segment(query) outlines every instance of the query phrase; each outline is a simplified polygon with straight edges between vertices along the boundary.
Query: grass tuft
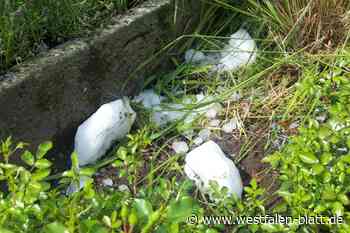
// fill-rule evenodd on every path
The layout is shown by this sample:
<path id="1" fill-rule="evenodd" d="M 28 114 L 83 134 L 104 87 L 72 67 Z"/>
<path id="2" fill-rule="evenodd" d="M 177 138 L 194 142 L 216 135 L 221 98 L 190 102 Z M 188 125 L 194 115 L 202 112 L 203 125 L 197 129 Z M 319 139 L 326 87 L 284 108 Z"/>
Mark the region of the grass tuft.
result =
<path id="1" fill-rule="evenodd" d="M 293 0 L 263 1 L 249 0 L 248 3 L 249 12 L 258 16 L 258 20 L 268 26 L 271 37 L 284 47 L 290 46 L 295 49 L 302 49 L 314 53 L 320 50 L 332 50 L 343 44 L 347 38 L 349 33 L 349 22 L 350 2 L 346 0 Z"/>

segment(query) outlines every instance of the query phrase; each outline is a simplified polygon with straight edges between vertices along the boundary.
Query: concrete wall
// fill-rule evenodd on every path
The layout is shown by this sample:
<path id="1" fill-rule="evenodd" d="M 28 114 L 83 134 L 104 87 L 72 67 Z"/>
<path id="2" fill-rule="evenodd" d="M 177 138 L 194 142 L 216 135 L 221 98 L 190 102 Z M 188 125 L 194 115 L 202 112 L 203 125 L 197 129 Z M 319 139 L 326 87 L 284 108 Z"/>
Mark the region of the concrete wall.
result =
<path id="1" fill-rule="evenodd" d="M 49 51 L 48 53 L 34 59 L 14 68 L 4 80 L 0 80 L 0 138 L 11 135 L 14 139 L 30 143 L 34 149 L 43 140 L 53 140 L 55 147 L 53 160 L 57 160 L 58 167 L 64 167 L 72 147 L 74 136 L 77 126 L 96 110 L 103 103 L 115 99 L 119 96 L 135 94 L 142 84 L 144 78 L 162 69 L 166 68 L 168 64 L 166 54 L 148 64 L 139 70 L 137 68 L 180 34 L 184 32 L 190 33 L 198 18 L 195 16 L 198 12 L 197 6 L 199 1 L 183 1 L 187 3 L 178 9 L 176 24 L 174 26 L 174 6 L 170 0 L 150 0 L 122 15 L 115 19 L 115 23 L 93 37 L 69 42 Z"/>

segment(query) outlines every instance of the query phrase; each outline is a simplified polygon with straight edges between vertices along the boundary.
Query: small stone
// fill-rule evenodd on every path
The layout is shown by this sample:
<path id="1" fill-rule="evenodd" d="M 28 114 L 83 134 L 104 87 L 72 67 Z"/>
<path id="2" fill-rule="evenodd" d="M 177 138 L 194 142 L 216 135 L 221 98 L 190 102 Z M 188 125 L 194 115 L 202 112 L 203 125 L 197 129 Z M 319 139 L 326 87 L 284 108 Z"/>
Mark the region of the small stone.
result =
<path id="1" fill-rule="evenodd" d="M 173 141 L 172 148 L 177 154 L 183 154 L 187 152 L 188 152 L 189 148 L 186 142 L 182 141 L 175 141 L 174 143 Z"/>
<path id="2" fill-rule="evenodd" d="M 238 128 L 238 123 L 236 119 L 231 119 L 230 121 L 223 125 L 222 130 L 226 133 L 231 133 L 236 129 Z"/>
<path id="3" fill-rule="evenodd" d="M 106 187 L 107 187 L 110 186 L 108 187 L 113 186 L 113 180 L 110 178 L 106 178 L 102 180 L 102 184 Z"/>

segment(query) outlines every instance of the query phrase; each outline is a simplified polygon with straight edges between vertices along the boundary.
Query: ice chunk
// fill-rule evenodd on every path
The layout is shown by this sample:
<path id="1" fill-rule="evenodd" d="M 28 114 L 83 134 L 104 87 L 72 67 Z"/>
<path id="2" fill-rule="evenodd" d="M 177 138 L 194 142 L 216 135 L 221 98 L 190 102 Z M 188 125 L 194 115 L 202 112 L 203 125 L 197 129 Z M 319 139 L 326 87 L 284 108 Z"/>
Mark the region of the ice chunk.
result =
<path id="1" fill-rule="evenodd" d="M 128 186 L 124 184 L 118 186 L 118 190 L 121 192 L 130 192 L 130 190 Z"/>
<path id="2" fill-rule="evenodd" d="M 200 145 L 205 141 L 200 137 L 196 137 L 193 141 L 194 144 L 198 146 L 199 145 Z"/>
<path id="3" fill-rule="evenodd" d="M 209 129 L 203 129 L 198 133 L 198 137 L 199 137 L 204 141 L 206 141 L 210 138 L 211 132 Z"/>
<path id="4" fill-rule="evenodd" d="M 214 98 L 211 96 L 206 96 L 203 94 L 197 94 L 199 95 L 189 97 L 189 96 L 184 97 L 180 102 L 176 103 L 163 103 L 163 97 L 156 99 L 157 101 L 148 101 L 145 106 L 147 108 L 152 111 L 151 116 L 151 121 L 158 126 L 162 127 L 168 123 L 183 119 L 185 124 L 191 124 L 195 120 L 202 114 L 207 115 L 208 118 L 214 118 L 222 109 L 221 104 L 217 103 L 213 103 L 197 108 L 191 110 L 187 109 L 188 105 L 203 104 L 206 102 L 212 101 Z M 140 102 L 142 98 L 137 98 Z M 155 96 L 152 94 L 153 98 Z"/>
<path id="5" fill-rule="evenodd" d="M 230 100 L 236 102 L 240 100 L 241 98 L 241 96 L 239 92 L 235 92 L 231 95 Z"/>
<path id="6" fill-rule="evenodd" d="M 242 66 L 250 64 L 254 62 L 256 58 L 256 46 L 255 42 L 251 37 L 247 31 L 243 29 L 238 30 L 238 31 L 231 35 L 229 42 L 224 48 L 221 54 L 221 58 L 217 67 L 218 71 L 226 71 L 238 69 Z"/>
<path id="7" fill-rule="evenodd" d="M 185 55 L 185 59 L 186 63 L 201 63 L 207 60 L 207 58 L 204 54 L 203 52 L 194 50 L 195 49 L 191 49 L 187 51 L 186 51 Z"/>
<path id="8" fill-rule="evenodd" d="M 220 53 L 203 54 L 205 53 L 198 51 L 192 49 L 187 51 L 185 55 L 185 59 L 187 63 L 193 63 L 201 65 L 213 65 L 213 71 L 221 72 L 224 71 L 232 71 L 237 69 L 245 65 L 255 62 L 257 56 L 256 51 L 257 49 L 256 44 L 247 31 L 243 29 L 241 29 L 236 32 L 230 36 L 230 40 L 228 42 L 224 47 Z"/>
<path id="9" fill-rule="evenodd" d="M 71 183 L 68 187 L 66 191 L 66 195 L 70 195 L 81 190 L 85 186 L 88 181 L 91 181 L 92 183 L 92 179 L 86 176 L 81 176 L 79 182 L 79 188 L 78 185 L 75 183 Z"/>
<path id="10" fill-rule="evenodd" d="M 207 109 L 205 114 L 207 118 L 211 119 L 215 119 L 218 114 L 219 114 L 222 109 L 222 106 L 218 103 L 214 103 L 210 105 Z"/>
<path id="11" fill-rule="evenodd" d="M 231 133 L 236 129 L 237 129 L 239 124 L 238 123 L 237 119 L 233 118 L 234 119 L 229 120 L 229 122 L 228 122 L 222 126 L 222 130 L 226 133 Z"/>
<path id="12" fill-rule="evenodd" d="M 75 150 L 78 156 L 79 162 L 79 166 L 82 166 L 93 163 L 105 154 L 114 141 L 124 138 L 129 132 L 136 118 L 136 114 L 130 106 L 128 98 L 124 98 L 102 105 L 93 115 L 80 125 L 75 136 Z"/>
<path id="13" fill-rule="evenodd" d="M 163 104 L 160 108 L 160 105 L 158 108 L 154 108 L 154 111 L 152 115 L 152 120 L 155 124 L 159 126 L 163 126 L 168 123 L 183 119 L 184 119 L 184 123 L 186 123 L 190 124 L 195 120 L 197 116 L 197 115 L 201 113 L 195 110 L 191 112 L 190 112 L 186 110 L 186 104 L 178 103 L 170 103 L 166 104 Z"/>
<path id="14" fill-rule="evenodd" d="M 102 180 L 102 183 L 105 187 L 109 187 L 113 186 L 113 180 L 110 178 L 106 178 Z"/>
<path id="15" fill-rule="evenodd" d="M 319 121 L 320 123 L 324 123 L 325 122 L 327 118 L 327 114 L 322 114 L 318 116 L 317 115 L 316 120 Z"/>
<path id="16" fill-rule="evenodd" d="M 188 152 L 189 148 L 186 142 L 182 141 L 175 141 L 174 143 L 173 141 L 172 148 L 177 154 L 183 154 L 187 152 Z"/>
<path id="17" fill-rule="evenodd" d="M 133 100 L 133 101 L 142 103 L 142 104 L 144 107 L 149 109 L 156 106 L 159 106 L 164 97 L 159 95 L 155 93 L 155 91 L 151 89 L 141 92 L 138 96 L 136 96 Z"/>
<path id="18" fill-rule="evenodd" d="M 220 120 L 216 119 L 214 119 L 210 121 L 209 124 L 210 127 L 218 127 L 220 124 Z"/>
<path id="19" fill-rule="evenodd" d="M 190 179 L 194 180 L 196 184 L 202 192 L 210 194 L 210 181 L 216 181 L 219 187 L 228 187 L 228 194 L 235 194 L 241 198 L 243 186 L 239 171 L 231 160 L 227 158 L 221 149 L 214 141 L 209 141 L 196 148 L 187 154 L 185 160 L 186 164 L 184 169 L 186 174 Z"/>
<path id="20" fill-rule="evenodd" d="M 289 125 L 289 129 L 295 129 L 299 127 L 299 122 L 294 122 Z"/>

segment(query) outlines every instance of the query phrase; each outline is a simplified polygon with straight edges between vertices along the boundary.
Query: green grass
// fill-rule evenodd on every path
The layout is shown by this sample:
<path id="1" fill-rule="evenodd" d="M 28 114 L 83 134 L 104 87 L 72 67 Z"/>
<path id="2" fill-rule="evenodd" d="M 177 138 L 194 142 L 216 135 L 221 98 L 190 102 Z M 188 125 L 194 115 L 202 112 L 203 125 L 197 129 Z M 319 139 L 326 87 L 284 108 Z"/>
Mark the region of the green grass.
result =
<path id="1" fill-rule="evenodd" d="M 102 27 L 110 22 L 112 16 L 122 12 L 135 5 L 140 0 L 105 0 L 101 1 L 91 0 L 37 0 L 33 1 L 13 0 L 4 0 L 0 2 L 0 73 L 2 73 L 12 66 L 21 62 L 28 58 L 36 55 L 46 48 L 53 47 L 70 39 L 86 35 L 97 28 Z"/>

